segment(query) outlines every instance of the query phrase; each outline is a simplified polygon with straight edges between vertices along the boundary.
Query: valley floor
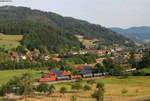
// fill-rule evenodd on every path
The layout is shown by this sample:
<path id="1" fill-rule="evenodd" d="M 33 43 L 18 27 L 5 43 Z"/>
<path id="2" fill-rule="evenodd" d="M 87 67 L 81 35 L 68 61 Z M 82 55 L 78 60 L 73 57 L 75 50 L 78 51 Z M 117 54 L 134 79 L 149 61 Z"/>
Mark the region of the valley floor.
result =
<path id="1" fill-rule="evenodd" d="M 105 100 L 103 101 L 150 101 L 150 76 L 133 76 L 123 79 L 116 77 L 97 78 L 96 81 L 97 82 L 104 82 L 105 86 Z M 91 85 L 92 89 L 93 90 L 88 91 L 78 90 L 80 91 L 73 90 L 72 91 L 71 86 L 74 82 L 68 82 L 66 83 L 54 84 L 56 89 L 56 93 L 53 95 L 52 96 L 54 97 L 49 97 L 45 95 L 38 95 L 34 98 L 22 99 L 18 101 L 70 101 L 70 96 L 77 96 L 77 101 L 95 101 L 92 97 L 91 99 L 91 95 L 95 90 L 96 84 Z M 16 70 L 14 71 L 0 71 L 0 84 L 2 84 L 11 79 L 12 79 L 13 76 L 18 76 L 22 74 L 23 73 L 28 72 L 32 73 L 35 79 L 40 78 L 40 76 L 39 71 L 29 70 Z M 69 92 L 64 95 L 60 95 L 59 91 L 61 87 L 65 87 L 67 88 Z M 128 91 L 124 94 L 122 92 L 122 90 L 125 89 Z M 81 85 L 89 84 L 85 81 L 81 83 L 83 84 Z"/>

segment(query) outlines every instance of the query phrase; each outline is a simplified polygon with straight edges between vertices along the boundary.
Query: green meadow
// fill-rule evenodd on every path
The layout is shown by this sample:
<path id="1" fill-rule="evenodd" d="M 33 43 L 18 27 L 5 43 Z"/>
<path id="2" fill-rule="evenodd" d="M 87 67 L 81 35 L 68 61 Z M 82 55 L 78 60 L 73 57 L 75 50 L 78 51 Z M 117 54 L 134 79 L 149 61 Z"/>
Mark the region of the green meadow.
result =
<path id="1" fill-rule="evenodd" d="M 23 36 L 24 35 L 5 35 L 0 33 L 0 48 L 3 48 L 7 50 L 10 49 L 18 47 L 20 44 L 20 42 L 18 41 L 22 40 Z"/>
<path id="2" fill-rule="evenodd" d="M 29 70 L 31 69 L 27 70 L 8 70 L 0 71 L 0 84 L 1 84 L 5 83 L 11 79 L 15 76 L 20 76 L 24 73 L 31 73 L 32 74 L 34 79 L 37 79 L 41 77 L 41 75 L 38 71 L 34 70 Z"/>

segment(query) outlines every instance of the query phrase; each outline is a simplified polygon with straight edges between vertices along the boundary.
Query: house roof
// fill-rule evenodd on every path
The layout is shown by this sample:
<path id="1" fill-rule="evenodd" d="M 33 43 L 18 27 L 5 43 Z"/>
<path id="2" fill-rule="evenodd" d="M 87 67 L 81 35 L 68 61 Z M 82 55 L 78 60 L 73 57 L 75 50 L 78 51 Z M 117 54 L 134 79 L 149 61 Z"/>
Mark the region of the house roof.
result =
<path id="1" fill-rule="evenodd" d="M 91 74 L 92 72 L 92 70 L 83 70 L 79 73 L 82 74 Z"/>
<path id="2" fill-rule="evenodd" d="M 13 51 L 12 50 L 11 55 L 17 58 L 19 58 L 19 56 L 17 52 Z"/>
<path id="3" fill-rule="evenodd" d="M 61 61 L 61 58 L 52 58 L 52 60 L 59 61 Z"/>
<path id="4" fill-rule="evenodd" d="M 57 70 L 51 70 L 50 74 L 51 72 L 51 74 L 62 75 L 69 75 L 71 74 L 65 71 Z"/>
<path id="5" fill-rule="evenodd" d="M 93 68 L 90 66 L 84 66 L 82 65 L 75 68 L 75 69 L 79 71 L 84 70 L 91 70 Z"/>
<path id="6" fill-rule="evenodd" d="M 117 57 L 113 60 L 116 62 L 123 62 L 124 60 L 124 58 L 122 57 Z"/>

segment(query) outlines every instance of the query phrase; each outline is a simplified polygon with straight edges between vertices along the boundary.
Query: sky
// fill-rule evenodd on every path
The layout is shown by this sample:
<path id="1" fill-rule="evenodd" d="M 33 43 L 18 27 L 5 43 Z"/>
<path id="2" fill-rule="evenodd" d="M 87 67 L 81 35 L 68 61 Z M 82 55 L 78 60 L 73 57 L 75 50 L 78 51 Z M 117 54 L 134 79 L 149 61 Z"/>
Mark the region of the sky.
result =
<path id="1" fill-rule="evenodd" d="M 126 28 L 134 26 L 150 26 L 150 20 L 149 22 L 150 16 L 150 0 L 12 0 L 12 2 L 0 2 L 0 6 L 9 5 L 18 6 L 22 6 L 29 7 L 33 9 L 38 9 L 40 10 L 54 12 L 64 16 L 76 17 L 74 18 L 85 20 L 95 24 L 99 24 L 106 27 L 115 27 Z M 5 0 L 0 0 L 0 1 L 4 1 Z"/>

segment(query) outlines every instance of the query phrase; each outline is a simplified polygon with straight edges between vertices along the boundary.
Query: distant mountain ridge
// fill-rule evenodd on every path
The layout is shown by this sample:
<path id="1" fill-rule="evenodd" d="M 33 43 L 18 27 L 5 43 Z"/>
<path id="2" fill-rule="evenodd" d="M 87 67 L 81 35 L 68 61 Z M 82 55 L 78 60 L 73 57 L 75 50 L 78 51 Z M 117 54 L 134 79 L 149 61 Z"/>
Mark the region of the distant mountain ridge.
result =
<path id="1" fill-rule="evenodd" d="M 34 10 L 29 8 L 24 7 L 4 6 L 0 8 L 0 32 L 6 34 L 23 34 L 24 36 L 22 42 L 21 40 L 21 44 L 27 47 L 32 50 L 36 48 L 42 51 L 54 51 L 58 52 L 63 51 L 83 48 L 83 46 L 75 36 L 76 35 L 80 35 L 84 36 L 85 39 L 97 39 L 97 48 L 119 46 L 134 46 L 134 41 L 133 43 L 130 39 L 123 36 L 107 28 L 103 27 L 99 25 L 89 23 L 89 22 L 77 19 L 75 19 L 71 17 L 64 17 L 58 14 L 50 12 L 46 12 L 38 10 Z"/>
<path id="2" fill-rule="evenodd" d="M 133 27 L 125 29 L 114 27 L 110 28 L 110 29 L 123 35 L 133 40 L 134 41 L 141 43 L 150 44 L 150 27 L 146 26 L 142 26 L 140 27 Z"/>

